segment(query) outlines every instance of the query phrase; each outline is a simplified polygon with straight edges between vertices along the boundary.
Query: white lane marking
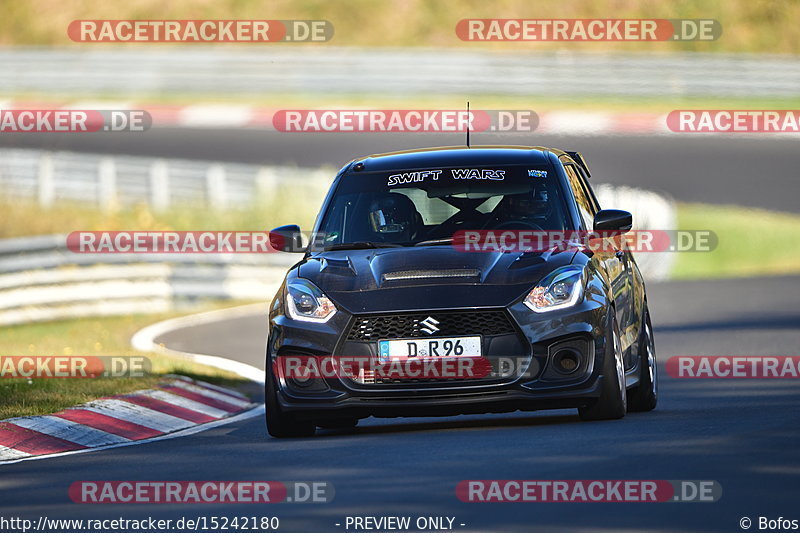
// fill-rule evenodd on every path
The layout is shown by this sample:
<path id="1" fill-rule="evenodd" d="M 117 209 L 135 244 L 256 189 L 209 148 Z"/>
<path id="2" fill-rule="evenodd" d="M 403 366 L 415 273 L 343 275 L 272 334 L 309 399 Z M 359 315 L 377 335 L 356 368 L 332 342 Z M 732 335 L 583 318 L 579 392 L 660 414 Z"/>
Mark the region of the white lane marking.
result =
<path id="1" fill-rule="evenodd" d="M 194 385 L 190 383 L 178 380 L 170 382 L 170 385 L 181 388 L 185 390 L 199 394 L 209 398 L 230 404 L 236 407 L 243 408 L 251 404 L 251 402 L 244 400 L 200 386 Z"/>
<path id="2" fill-rule="evenodd" d="M 540 118 L 540 125 L 537 131 L 564 135 L 568 134 L 579 135 L 588 135 L 606 133 L 613 130 L 613 121 L 614 115 L 610 113 L 600 112 L 593 112 L 553 111 L 542 115 Z"/>
<path id="3" fill-rule="evenodd" d="M 185 376 L 173 375 L 169 375 L 166 377 L 170 377 L 191 385 L 220 392 L 227 396 L 234 396 L 243 400 L 249 400 L 247 396 L 235 390 L 209 383 L 204 381 L 194 380 Z M 252 403 L 248 401 L 247 404 Z"/>
<path id="4" fill-rule="evenodd" d="M 54 416 L 41 416 L 13 419 L 8 421 L 19 426 L 88 447 L 93 447 L 131 441 L 129 439 Z"/>
<path id="5" fill-rule="evenodd" d="M 268 313 L 268 306 L 264 302 L 242 306 L 205 312 L 166 320 L 152 324 L 138 331 L 131 339 L 131 345 L 137 350 L 188 359 L 197 363 L 232 372 L 257 383 L 264 384 L 264 370 L 251 365 L 219 356 L 184 352 L 167 348 L 153 341 L 164 334 L 175 330 L 207 324 L 222 320 L 227 320 L 235 318 L 256 315 L 262 316 Z"/>
<path id="6" fill-rule="evenodd" d="M 158 431 L 167 433 L 192 426 L 194 423 L 181 418 L 118 399 L 104 399 L 90 402 L 79 407 L 94 412 L 146 427 Z"/>
<path id="7" fill-rule="evenodd" d="M 252 108 L 248 106 L 226 105 L 191 105 L 180 108 L 177 123 L 186 127 L 240 127 L 246 125 L 253 116 L 253 112 Z"/>
<path id="8" fill-rule="evenodd" d="M 172 405 L 178 406 L 216 418 L 222 418 L 231 414 L 229 411 L 221 410 L 187 398 L 161 390 L 146 390 L 134 393 L 131 395 L 145 396 L 166 402 Z"/>
<path id="9" fill-rule="evenodd" d="M 10 460 L 19 459 L 32 456 L 29 453 L 18 450 L 4 446 L 0 445 L 0 461 L 5 461 Z"/>

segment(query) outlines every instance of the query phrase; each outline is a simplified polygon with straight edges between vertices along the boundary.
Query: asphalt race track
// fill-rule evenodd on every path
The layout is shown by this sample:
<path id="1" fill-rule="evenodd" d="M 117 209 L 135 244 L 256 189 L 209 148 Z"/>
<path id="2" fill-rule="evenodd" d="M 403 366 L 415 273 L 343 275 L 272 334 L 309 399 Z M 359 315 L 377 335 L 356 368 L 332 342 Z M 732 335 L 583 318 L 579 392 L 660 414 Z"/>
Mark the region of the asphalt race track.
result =
<path id="1" fill-rule="evenodd" d="M 661 373 L 659 407 L 652 413 L 633 413 L 618 421 L 582 423 L 574 410 L 461 417 L 365 420 L 353 433 L 326 431 L 310 439 L 275 440 L 268 437 L 260 417 L 179 439 L 0 467 L 0 515 L 56 518 L 125 518 L 230 515 L 279 516 L 283 532 L 346 531 L 341 525 L 347 515 L 455 516 L 456 531 L 606 531 L 645 530 L 672 531 L 740 531 L 739 519 L 750 516 L 756 530 L 758 516 L 800 518 L 797 503 L 800 498 L 800 397 L 797 380 L 679 380 L 664 373 L 665 359 L 677 355 L 796 355 L 800 341 L 800 276 L 759 279 L 652 283 L 648 288 Z M 795 173 L 796 140 L 755 141 L 712 138 L 692 141 L 674 138 L 563 138 L 538 139 L 539 143 L 583 150 L 600 180 L 665 190 L 679 199 L 756 206 L 797 212 Z M 397 147 L 425 144 L 404 136 L 348 137 L 344 135 L 291 137 L 265 132 L 187 131 L 178 136 L 153 129 L 163 140 L 108 144 L 107 137 L 62 140 L 49 136 L 47 143 L 70 143 L 59 148 L 134 153 L 260 162 L 340 163 L 350 155 L 386 149 L 395 138 Z M 337 492 L 330 504 L 286 504 L 252 506 L 154 505 L 80 505 L 71 502 L 66 491 L 75 480 L 225 480 L 332 481 Z M 715 503 L 537 503 L 462 503 L 455 496 L 456 483 L 466 479 L 630 479 L 717 480 L 722 486 L 722 499 Z M 265 314 L 170 332 L 159 340 L 176 349 L 221 355 L 262 367 L 266 331 Z"/>

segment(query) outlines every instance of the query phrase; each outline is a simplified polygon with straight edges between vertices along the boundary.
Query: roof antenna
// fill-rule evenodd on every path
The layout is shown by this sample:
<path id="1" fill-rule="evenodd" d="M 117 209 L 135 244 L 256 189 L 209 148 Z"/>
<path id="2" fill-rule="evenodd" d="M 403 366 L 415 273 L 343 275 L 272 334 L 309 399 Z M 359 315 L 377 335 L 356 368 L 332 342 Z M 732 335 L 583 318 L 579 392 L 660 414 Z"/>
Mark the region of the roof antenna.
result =
<path id="1" fill-rule="evenodd" d="M 470 104 L 468 100 L 467 103 L 467 117 L 468 121 L 466 131 L 466 142 L 467 148 L 470 148 L 470 126 L 471 120 L 469 120 L 470 118 Z"/>

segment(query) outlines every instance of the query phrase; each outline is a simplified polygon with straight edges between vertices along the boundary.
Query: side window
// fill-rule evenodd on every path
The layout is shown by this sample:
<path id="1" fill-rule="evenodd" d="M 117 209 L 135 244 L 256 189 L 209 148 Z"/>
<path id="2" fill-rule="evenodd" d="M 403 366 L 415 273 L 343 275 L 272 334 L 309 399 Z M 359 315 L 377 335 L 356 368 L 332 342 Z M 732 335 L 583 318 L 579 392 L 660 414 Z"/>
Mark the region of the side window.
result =
<path id="1" fill-rule="evenodd" d="M 579 176 L 582 185 L 588 199 L 590 203 L 593 207 L 592 212 L 594 214 L 601 209 L 597 197 L 589 183 L 587 174 L 583 170 L 582 168 L 575 166 L 574 169 Z"/>
<path id="2" fill-rule="evenodd" d="M 594 205 L 584 188 L 577 171 L 573 165 L 566 164 L 565 169 L 571 188 L 576 200 L 578 209 L 585 226 L 589 230 L 593 229 L 593 224 L 595 209 Z"/>

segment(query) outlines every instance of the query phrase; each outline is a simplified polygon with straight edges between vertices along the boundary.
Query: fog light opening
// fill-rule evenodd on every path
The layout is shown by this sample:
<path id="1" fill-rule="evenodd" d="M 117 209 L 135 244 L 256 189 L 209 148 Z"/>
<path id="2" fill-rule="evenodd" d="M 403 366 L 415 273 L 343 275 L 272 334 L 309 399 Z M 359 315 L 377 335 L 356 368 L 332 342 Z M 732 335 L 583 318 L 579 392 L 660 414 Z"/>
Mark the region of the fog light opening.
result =
<path id="1" fill-rule="evenodd" d="M 287 382 L 295 388 L 307 389 L 313 387 L 318 380 L 318 376 L 316 376 L 313 370 L 304 362 L 303 362 L 291 371 L 287 378 Z"/>
<path id="2" fill-rule="evenodd" d="M 581 355 L 573 349 L 562 349 L 557 351 L 553 357 L 554 368 L 560 373 L 565 374 L 570 374 L 576 371 L 580 366 Z"/>

